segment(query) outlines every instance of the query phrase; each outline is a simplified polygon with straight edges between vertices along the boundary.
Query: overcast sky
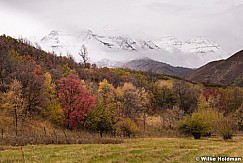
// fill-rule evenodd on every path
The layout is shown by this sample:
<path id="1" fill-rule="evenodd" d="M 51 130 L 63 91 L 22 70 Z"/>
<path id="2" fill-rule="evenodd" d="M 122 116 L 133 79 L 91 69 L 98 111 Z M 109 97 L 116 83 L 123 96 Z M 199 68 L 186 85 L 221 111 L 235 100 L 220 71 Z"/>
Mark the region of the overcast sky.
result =
<path id="1" fill-rule="evenodd" d="M 227 52 L 232 53 L 237 51 L 243 48 L 243 0 L 37 0 L 0 0 L 0 34 L 4 33 L 13 36 L 21 36 L 46 35 L 53 29 L 73 32 L 77 32 L 82 29 L 90 29 L 96 31 L 109 24 L 120 30 L 129 34 L 136 33 L 133 31 L 142 31 L 149 35 L 159 37 L 171 35 L 179 39 L 186 40 L 198 36 L 204 36 L 220 44 Z"/>

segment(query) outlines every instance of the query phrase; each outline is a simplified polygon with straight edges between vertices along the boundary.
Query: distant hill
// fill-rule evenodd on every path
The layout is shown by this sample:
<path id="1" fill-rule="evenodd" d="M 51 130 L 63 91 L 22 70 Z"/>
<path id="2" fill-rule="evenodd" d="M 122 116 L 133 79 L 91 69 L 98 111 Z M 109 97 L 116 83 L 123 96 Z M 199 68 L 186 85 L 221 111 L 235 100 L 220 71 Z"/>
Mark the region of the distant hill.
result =
<path id="1" fill-rule="evenodd" d="M 208 83 L 219 84 L 228 85 L 239 86 L 243 87 L 243 50 L 241 50 L 227 59 L 226 60 L 222 60 L 211 62 L 201 67 L 194 71 L 189 75 L 188 74 L 187 79 L 198 82 Z"/>
<path id="2" fill-rule="evenodd" d="M 149 58 L 142 58 L 144 59 L 139 59 L 133 60 L 124 64 L 123 65 L 124 68 L 127 68 L 137 70 L 146 71 L 155 73 L 171 75 L 176 76 L 183 77 L 191 73 L 192 71 L 192 69 L 188 68 L 178 67 L 174 67 L 166 63 L 161 62 L 153 60 Z"/>

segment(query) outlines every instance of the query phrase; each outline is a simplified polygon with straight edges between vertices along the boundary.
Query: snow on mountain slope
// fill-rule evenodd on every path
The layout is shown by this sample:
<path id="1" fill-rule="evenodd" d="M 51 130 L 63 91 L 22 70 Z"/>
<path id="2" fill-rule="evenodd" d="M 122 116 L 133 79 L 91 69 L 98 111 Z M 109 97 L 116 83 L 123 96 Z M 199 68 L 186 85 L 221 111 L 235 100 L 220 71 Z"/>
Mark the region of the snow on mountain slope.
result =
<path id="1" fill-rule="evenodd" d="M 97 34 L 89 30 L 83 30 L 79 33 L 68 33 L 60 31 L 54 31 L 40 39 L 36 40 L 29 40 L 36 42 L 41 46 L 43 50 L 56 53 L 58 55 L 72 54 L 74 58 L 78 61 L 81 59 L 78 54 L 80 49 L 83 44 L 87 47 L 91 63 L 94 62 L 99 66 L 110 66 L 114 67 L 117 63 L 130 61 L 139 58 L 148 57 L 152 59 L 170 64 L 174 66 L 180 66 L 194 68 L 199 67 L 213 60 L 219 60 L 227 57 L 228 55 L 221 48 L 218 44 L 203 37 L 199 37 L 185 42 L 179 40 L 171 36 L 156 39 L 147 37 L 146 39 L 137 38 L 119 34 L 111 25 L 104 28 L 104 34 Z"/>
<path id="2" fill-rule="evenodd" d="M 172 53 L 175 48 L 180 49 L 181 49 L 182 45 L 182 42 L 171 36 L 166 36 L 168 37 L 163 37 L 159 39 L 158 39 L 154 42 L 161 48 Z"/>
<path id="3" fill-rule="evenodd" d="M 202 36 L 197 37 L 193 39 L 183 42 L 171 36 L 167 36 L 169 37 L 164 37 L 155 41 L 156 44 L 160 47 L 172 53 L 174 50 L 175 49 L 179 49 L 181 52 L 186 53 L 197 53 L 197 54 L 202 56 L 207 55 L 216 55 L 216 56 L 220 58 L 227 57 L 225 52 L 223 52 L 220 46 L 213 41 L 209 40 L 206 38 Z M 222 55 L 219 55 L 217 56 L 217 53 Z"/>
<path id="4" fill-rule="evenodd" d="M 208 54 L 212 54 L 218 52 L 220 49 L 220 45 L 216 44 L 216 43 L 205 38 L 201 36 L 200 36 L 196 38 L 191 40 L 186 41 L 181 48 L 182 51 L 186 53 L 202 53 L 203 55 Z"/>

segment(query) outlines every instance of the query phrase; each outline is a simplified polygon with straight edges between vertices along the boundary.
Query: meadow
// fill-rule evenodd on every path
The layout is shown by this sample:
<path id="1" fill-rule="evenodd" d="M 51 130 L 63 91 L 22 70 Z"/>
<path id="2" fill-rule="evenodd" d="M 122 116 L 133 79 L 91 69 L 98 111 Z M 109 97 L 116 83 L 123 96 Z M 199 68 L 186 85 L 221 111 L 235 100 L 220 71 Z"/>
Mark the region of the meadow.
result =
<path id="1" fill-rule="evenodd" d="M 196 162 L 196 157 L 205 156 L 210 156 L 215 157 L 219 156 L 238 157 L 243 157 L 243 137 L 233 137 L 233 140 L 225 141 L 220 137 L 208 138 L 204 138 L 200 140 L 196 140 L 189 138 L 141 138 L 125 139 L 123 143 L 119 144 L 87 144 L 45 145 L 29 145 L 20 147 L 8 146 L 4 146 L 0 147 L 0 162 L 43 162 L 47 163 L 60 162 L 66 163 L 81 162 L 89 162 L 98 163 L 102 162 L 106 163 L 113 162 L 155 162 Z"/>

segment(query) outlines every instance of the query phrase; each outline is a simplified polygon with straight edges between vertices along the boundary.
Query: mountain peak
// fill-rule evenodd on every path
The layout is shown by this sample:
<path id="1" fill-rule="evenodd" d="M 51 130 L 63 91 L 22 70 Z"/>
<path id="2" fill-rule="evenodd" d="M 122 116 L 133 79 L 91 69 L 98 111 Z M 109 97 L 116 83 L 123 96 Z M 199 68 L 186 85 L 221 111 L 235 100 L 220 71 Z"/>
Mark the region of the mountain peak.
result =
<path id="1" fill-rule="evenodd" d="M 194 38 L 187 41 L 185 41 L 185 43 L 189 43 L 202 44 L 216 45 L 216 43 L 214 41 L 210 40 L 203 36 L 198 36 Z"/>
<path id="2" fill-rule="evenodd" d="M 85 31 L 80 34 L 79 35 L 78 37 L 85 41 L 86 40 L 93 39 L 91 38 L 95 37 L 95 35 L 93 31 L 89 29 Z"/>
<path id="3" fill-rule="evenodd" d="M 92 30 L 88 29 L 86 33 L 94 35 L 92 34 L 94 34 Z"/>
<path id="4" fill-rule="evenodd" d="M 54 41 L 58 43 L 59 41 L 59 32 L 56 30 L 52 30 L 48 35 L 43 37 L 41 40 L 42 41 L 46 41 L 44 42 L 51 40 L 56 40 Z"/>
<path id="5" fill-rule="evenodd" d="M 57 36 L 58 35 L 58 31 L 56 30 L 52 30 L 49 34 L 49 36 Z"/>
<path id="6" fill-rule="evenodd" d="M 202 36 L 199 36 L 195 38 L 187 41 L 185 41 L 185 43 L 182 49 L 184 50 L 182 51 L 194 53 L 209 54 L 215 53 L 220 49 L 220 45 L 216 44 L 215 42 L 208 39 Z"/>

